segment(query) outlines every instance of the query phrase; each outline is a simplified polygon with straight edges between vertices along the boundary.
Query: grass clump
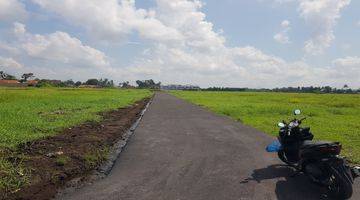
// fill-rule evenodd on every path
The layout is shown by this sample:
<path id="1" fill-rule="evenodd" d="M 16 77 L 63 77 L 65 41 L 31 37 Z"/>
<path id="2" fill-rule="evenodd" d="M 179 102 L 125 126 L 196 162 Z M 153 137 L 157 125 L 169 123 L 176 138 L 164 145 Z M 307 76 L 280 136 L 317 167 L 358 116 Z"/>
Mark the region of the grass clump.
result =
<path id="1" fill-rule="evenodd" d="M 57 157 L 55 163 L 56 161 L 56 165 L 61 166 L 65 166 L 70 160 L 71 159 L 67 156 L 62 155 L 62 156 Z"/>
<path id="2" fill-rule="evenodd" d="M 309 117 L 304 122 L 303 126 L 310 126 L 312 131 L 315 136 L 315 139 L 319 140 L 340 141 L 343 145 L 343 155 L 347 156 L 352 162 L 360 163 L 360 95 L 354 94 L 315 94 L 293 93 L 249 92 L 214 92 L 180 91 L 173 91 L 172 94 L 196 104 L 201 105 L 217 113 L 229 116 L 236 120 L 240 120 L 245 124 L 250 125 L 258 129 L 275 136 L 279 133 L 276 124 L 280 121 L 293 119 L 292 113 L 294 109 L 301 109 L 304 116 Z"/>
<path id="3" fill-rule="evenodd" d="M 17 192 L 20 188 L 29 183 L 29 180 L 30 172 L 23 166 L 22 161 L 13 162 L 9 162 L 8 160 L 3 157 L 0 157 L 0 199 L 4 199 L 8 198 L 4 195 Z"/>
<path id="4" fill-rule="evenodd" d="M 87 153 L 84 157 L 85 163 L 88 168 L 92 169 L 96 167 L 102 162 L 106 160 L 107 160 L 109 154 L 110 148 L 108 147 L 104 147 L 106 148 L 96 150 L 92 152 Z"/>

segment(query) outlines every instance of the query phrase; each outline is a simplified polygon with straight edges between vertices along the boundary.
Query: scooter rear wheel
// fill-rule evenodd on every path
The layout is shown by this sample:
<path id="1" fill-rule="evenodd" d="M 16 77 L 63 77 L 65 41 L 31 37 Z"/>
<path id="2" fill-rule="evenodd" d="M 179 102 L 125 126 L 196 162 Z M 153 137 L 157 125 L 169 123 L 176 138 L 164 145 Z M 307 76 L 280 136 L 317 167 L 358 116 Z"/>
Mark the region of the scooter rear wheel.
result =
<path id="1" fill-rule="evenodd" d="M 330 185 L 328 186 L 328 190 L 330 194 L 330 195 L 336 199 L 348 199 L 352 196 L 353 190 L 351 181 L 346 177 L 344 173 L 346 173 L 345 171 L 339 170 L 335 168 L 331 167 L 330 170 Z"/>

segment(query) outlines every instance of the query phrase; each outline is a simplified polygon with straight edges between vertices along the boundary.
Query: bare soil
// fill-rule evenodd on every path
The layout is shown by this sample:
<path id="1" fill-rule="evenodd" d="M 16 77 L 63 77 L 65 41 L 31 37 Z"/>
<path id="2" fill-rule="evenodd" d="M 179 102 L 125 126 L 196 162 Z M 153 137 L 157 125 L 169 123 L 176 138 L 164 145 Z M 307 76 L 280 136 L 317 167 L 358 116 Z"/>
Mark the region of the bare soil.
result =
<path id="1" fill-rule="evenodd" d="M 131 106 L 108 112 L 102 113 L 103 119 L 101 122 L 87 122 L 80 125 L 66 129 L 55 136 L 38 140 L 21 145 L 16 152 L 10 152 L 8 159 L 16 162 L 20 156 L 23 160 L 23 164 L 30 172 L 29 184 L 15 193 L 4 196 L 6 199 L 39 200 L 50 199 L 54 197 L 58 189 L 63 187 L 66 182 L 75 178 L 84 177 L 103 163 L 107 157 L 109 149 L 113 144 L 121 139 L 123 135 L 137 119 L 149 100 L 145 99 Z"/>

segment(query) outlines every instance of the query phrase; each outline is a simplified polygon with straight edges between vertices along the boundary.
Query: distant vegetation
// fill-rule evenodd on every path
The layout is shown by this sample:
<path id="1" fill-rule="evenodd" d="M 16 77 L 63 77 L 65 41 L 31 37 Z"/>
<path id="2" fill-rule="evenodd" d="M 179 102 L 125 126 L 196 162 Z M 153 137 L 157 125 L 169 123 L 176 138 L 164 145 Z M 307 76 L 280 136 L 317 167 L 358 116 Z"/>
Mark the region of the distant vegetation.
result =
<path id="1" fill-rule="evenodd" d="M 211 87 L 204 89 L 200 89 L 203 91 L 223 91 L 244 92 L 281 92 L 302 93 L 335 93 L 342 94 L 340 93 L 353 94 L 360 93 L 360 89 L 351 89 L 348 85 L 344 84 L 343 88 L 333 88 L 329 86 L 319 87 L 315 87 L 311 86 L 307 87 L 286 87 L 270 89 L 263 88 L 261 89 L 241 88 L 218 87 Z"/>
<path id="2" fill-rule="evenodd" d="M 160 89 L 161 87 L 161 83 L 162 82 L 156 83 L 151 79 L 149 80 L 145 80 L 143 81 L 137 80 L 136 83 L 138 85 L 138 89 L 139 88 L 145 89 L 143 88 L 152 89 Z"/>
<path id="3" fill-rule="evenodd" d="M 97 78 L 91 78 L 84 82 L 78 81 L 74 81 L 71 79 L 65 81 L 59 80 L 47 79 L 43 79 L 35 78 L 35 75 L 32 73 L 24 73 L 21 77 L 21 79 L 17 79 L 16 76 L 8 74 L 3 71 L 0 71 L 0 80 L 12 81 L 16 81 L 11 83 L 7 82 L 3 83 L 0 82 L 0 86 L 10 86 L 15 87 L 17 86 L 22 87 L 26 86 L 43 87 L 72 87 L 105 88 L 112 88 L 116 87 L 114 81 L 107 78 L 95 79 Z M 130 85 L 129 81 L 124 81 L 118 85 L 119 88 L 130 89 L 136 88 L 143 89 L 161 89 L 161 82 L 156 83 L 154 80 L 150 79 L 148 80 L 136 80 L 137 87 Z"/>
<path id="4" fill-rule="evenodd" d="M 3 71 L 0 71 L 0 80 L 16 80 L 16 77 L 12 75 L 8 74 Z"/>
<path id="5" fill-rule="evenodd" d="M 309 94 L 287 93 L 261 92 L 204 92 L 182 91 L 172 91 L 171 93 L 186 100 L 205 107 L 217 113 L 229 116 L 234 119 L 259 129 L 274 136 L 278 135 L 278 128 L 276 124 L 283 119 L 288 120 L 294 117 L 292 114 L 293 110 L 298 108 L 302 110 L 303 115 L 309 118 L 304 122 L 304 126 L 310 126 L 312 131 L 315 135 L 315 139 L 338 141 L 343 142 L 343 154 L 355 162 L 360 163 L 360 142 L 359 138 L 360 132 L 360 95 L 356 94 L 348 94 L 344 95 L 336 94 Z"/>

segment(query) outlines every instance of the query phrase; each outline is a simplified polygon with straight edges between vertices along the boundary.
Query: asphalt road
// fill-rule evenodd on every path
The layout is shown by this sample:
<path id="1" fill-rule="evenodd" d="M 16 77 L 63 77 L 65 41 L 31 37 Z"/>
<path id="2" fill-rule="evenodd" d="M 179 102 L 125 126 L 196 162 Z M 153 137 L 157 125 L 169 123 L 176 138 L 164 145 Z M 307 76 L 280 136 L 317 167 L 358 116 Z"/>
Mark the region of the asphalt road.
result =
<path id="1" fill-rule="evenodd" d="M 275 154 L 267 153 L 264 148 L 275 139 L 253 128 L 241 124 L 226 117 L 216 115 L 204 109 L 164 93 L 157 93 L 153 101 L 127 147 L 121 154 L 109 176 L 91 185 L 64 196 L 60 199 L 109 200 L 113 199 L 130 200 L 186 200 L 213 200 L 272 199 L 327 199 L 322 189 L 310 183 L 303 174 L 292 178 L 293 170 L 287 167 L 283 166 Z M 359 181 L 356 182 L 353 199 L 360 199 L 360 193 Z"/>

